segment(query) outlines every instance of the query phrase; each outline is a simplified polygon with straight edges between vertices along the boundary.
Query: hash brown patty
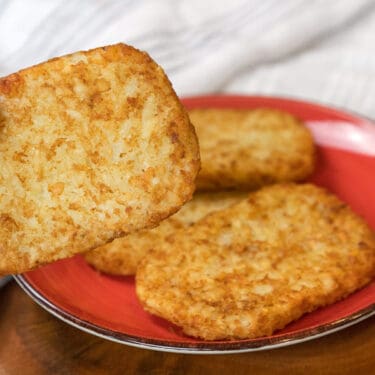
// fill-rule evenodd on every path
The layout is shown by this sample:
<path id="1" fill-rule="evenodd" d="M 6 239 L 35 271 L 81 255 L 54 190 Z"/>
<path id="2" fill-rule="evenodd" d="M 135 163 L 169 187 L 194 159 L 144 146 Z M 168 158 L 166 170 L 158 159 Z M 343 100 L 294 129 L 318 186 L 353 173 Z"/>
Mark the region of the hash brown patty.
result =
<path id="1" fill-rule="evenodd" d="M 334 195 L 321 188 L 311 185 L 280 184 L 264 188 L 249 195 L 247 199 L 235 205 L 207 216 L 190 227 L 167 238 L 158 248 L 143 259 L 137 271 L 136 280 L 137 295 L 146 310 L 181 326 L 186 334 L 208 340 L 252 338 L 269 335 L 306 313 L 341 299 L 369 282 L 375 273 L 375 235 L 364 221 Z"/>
<path id="2" fill-rule="evenodd" d="M 315 149 L 312 137 L 309 131 L 300 120 L 288 113 L 274 109 L 261 108 L 256 110 L 204 108 L 189 110 L 189 116 L 196 130 L 200 145 L 202 167 L 197 179 L 197 190 L 221 190 L 232 188 L 247 190 L 251 190 L 270 184 L 279 182 L 302 181 L 312 173 L 315 163 Z"/>
<path id="3" fill-rule="evenodd" d="M 194 188 L 194 182 L 199 166 L 199 150 L 194 130 L 168 79 L 162 69 L 145 53 L 122 43 L 56 58 L 0 79 L 0 274 L 24 272 L 37 266 L 100 246 L 118 237 L 142 228 L 155 226 L 191 198 Z"/>
<path id="4" fill-rule="evenodd" d="M 135 274 L 138 265 L 143 257 L 147 256 L 148 252 L 158 247 L 159 243 L 179 229 L 186 228 L 203 217 L 212 212 L 225 208 L 246 198 L 247 194 L 240 192 L 224 192 L 222 193 L 199 193 L 194 195 L 193 199 L 182 207 L 177 213 L 160 223 L 158 227 L 133 233 L 121 238 L 116 239 L 112 242 L 84 254 L 85 260 L 95 268 L 100 271 L 116 275 L 131 275 Z"/>

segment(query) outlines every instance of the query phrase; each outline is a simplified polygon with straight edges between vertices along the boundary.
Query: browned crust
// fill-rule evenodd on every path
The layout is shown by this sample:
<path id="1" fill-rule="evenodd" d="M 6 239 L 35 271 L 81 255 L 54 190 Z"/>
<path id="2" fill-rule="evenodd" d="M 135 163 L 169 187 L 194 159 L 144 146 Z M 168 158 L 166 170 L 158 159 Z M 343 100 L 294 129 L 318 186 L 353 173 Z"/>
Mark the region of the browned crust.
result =
<path id="1" fill-rule="evenodd" d="M 197 190 L 221 190 L 231 188 L 246 190 L 254 189 L 274 183 L 296 181 L 302 181 L 312 173 L 315 163 L 315 149 L 312 136 L 309 131 L 299 119 L 286 112 L 268 108 L 259 108 L 254 110 L 236 109 L 201 108 L 188 111 L 190 118 L 196 129 L 201 151 L 202 167 L 197 179 Z"/>
<path id="2" fill-rule="evenodd" d="M 199 150 L 194 130 L 168 79 L 161 68 L 145 53 L 122 43 L 56 58 L 0 79 L 0 216 L 3 224 L 0 228 L 0 274 L 23 272 L 46 263 L 97 247 L 125 234 L 142 228 L 155 226 L 162 220 L 177 211 L 182 204 L 190 199 L 194 190 L 194 182 L 199 166 Z"/>
<path id="3" fill-rule="evenodd" d="M 247 200 L 226 209 L 213 213 L 185 230 L 180 230 L 143 259 L 137 271 L 136 280 L 137 294 L 145 309 L 182 327 L 185 333 L 208 340 L 252 338 L 269 335 L 306 313 L 341 299 L 369 282 L 375 276 L 375 235 L 362 218 L 358 217 L 349 207 L 327 191 L 312 185 L 289 185 L 272 185 L 249 195 Z"/>
<path id="4" fill-rule="evenodd" d="M 162 242 L 176 231 L 182 228 L 186 228 L 203 217 L 210 213 L 227 207 L 245 198 L 247 194 L 239 192 L 224 192 L 222 193 L 206 193 L 195 194 L 192 200 L 183 206 L 176 214 L 161 222 L 159 226 L 155 228 L 147 230 L 143 230 L 115 240 L 110 243 L 84 254 L 85 260 L 95 268 L 100 271 L 111 274 L 118 275 L 132 275 L 136 273 L 137 266 L 144 257 L 153 249 L 157 249 Z"/>

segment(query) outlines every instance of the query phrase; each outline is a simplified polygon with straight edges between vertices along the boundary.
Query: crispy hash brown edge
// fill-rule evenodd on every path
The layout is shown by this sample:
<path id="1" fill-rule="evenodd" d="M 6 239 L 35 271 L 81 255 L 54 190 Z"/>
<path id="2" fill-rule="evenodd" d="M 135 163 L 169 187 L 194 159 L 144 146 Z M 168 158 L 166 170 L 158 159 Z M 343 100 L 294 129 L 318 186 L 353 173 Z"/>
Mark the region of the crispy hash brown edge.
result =
<path id="1" fill-rule="evenodd" d="M 181 231 L 142 261 L 137 271 L 136 280 L 136 290 L 138 298 L 146 311 L 166 319 L 181 327 L 186 334 L 206 340 L 232 340 L 253 338 L 270 335 L 276 330 L 283 328 L 289 323 L 318 308 L 336 302 L 370 282 L 375 275 L 375 234 L 361 218 L 335 196 L 324 189 L 308 184 L 302 185 L 282 184 L 264 188 L 259 191 L 251 194 L 246 201 L 207 216 L 186 230 Z M 241 265 L 247 262 L 257 267 L 257 260 L 247 258 L 246 251 L 263 251 L 267 254 L 277 254 L 284 247 L 266 244 L 249 239 L 247 248 L 236 244 L 225 250 L 219 249 L 220 244 L 215 243 L 215 238 L 207 238 L 207 233 L 215 236 L 235 222 L 238 212 L 243 211 L 250 207 L 261 209 L 260 202 L 266 194 L 282 193 L 286 198 L 296 192 L 295 188 L 306 194 L 306 199 L 317 199 L 316 204 L 322 205 L 324 220 L 330 223 L 333 237 L 327 243 L 330 249 L 334 246 L 346 246 L 349 239 L 355 243 L 348 254 L 337 258 L 337 251 L 326 255 L 321 260 L 329 262 L 328 268 L 319 273 L 303 274 L 310 271 L 302 264 L 292 262 L 300 260 L 296 251 L 296 257 L 289 255 L 288 261 L 294 268 L 285 271 L 280 288 L 281 295 L 275 295 L 273 301 L 266 299 L 268 284 L 263 279 L 254 284 L 248 284 L 254 288 L 248 293 L 256 293 L 252 300 L 241 301 L 240 294 L 235 300 L 233 296 L 240 284 L 245 282 L 249 274 L 223 274 L 213 271 L 215 276 L 197 277 L 196 286 L 190 278 L 192 272 L 205 271 L 211 257 L 220 251 L 220 257 L 229 257 L 229 252 L 238 256 L 245 250 L 245 256 Z M 214 294 L 222 292 L 219 299 L 200 295 L 207 288 Z M 174 281 L 175 276 L 188 278 L 185 283 Z M 290 277 L 296 277 L 295 284 L 287 285 Z M 254 319 L 249 328 L 247 312 Z M 311 292 L 309 283 L 317 281 Z M 310 267 L 314 259 L 305 261 Z M 203 252 L 195 249 L 199 246 L 203 247 Z M 198 261 L 198 257 L 202 257 L 202 266 Z M 298 272 L 302 272 L 302 278 L 298 279 Z M 259 262 L 266 262 L 267 259 L 260 258 Z M 314 238 L 306 238 L 306 241 L 314 241 Z M 317 259 L 321 259 L 320 254 L 316 253 Z M 278 260 L 282 262 L 283 252 Z M 259 217 L 266 213 L 257 213 Z M 317 225 L 326 225 L 325 221 Z M 338 245 L 334 242 L 337 237 Z"/>
<path id="2" fill-rule="evenodd" d="M 312 134 L 302 121 L 288 112 L 270 108 L 240 109 L 196 108 L 188 111 L 191 121 L 195 127 L 200 142 L 202 166 L 197 178 L 197 190 L 204 191 L 235 189 L 247 191 L 252 190 L 275 183 L 303 181 L 314 171 L 316 160 L 316 152 Z M 258 137 L 262 133 L 262 138 L 269 141 L 267 145 L 259 146 L 254 137 Z M 239 142 L 233 145 L 233 137 L 234 133 Z M 286 140 L 283 135 L 289 132 L 290 139 Z"/>
<path id="3" fill-rule="evenodd" d="M 174 149 L 174 163 L 181 164 L 181 155 L 183 155 L 185 167 L 189 164 L 189 172 L 185 171 L 183 188 L 179 191 L 175 191 L 178 201 L 166 208 L 149 213 L 142 218 L 137 217 L 136 222 L 118 225 L 114 228 L 103 228 L 100 235 L 100 226 L 93 228 L 91 233 L 71 235 L 75 243 L 60 249 L 58 245 L 53 249 L 57 242 L 55 238 L 51 238 L 49 251 L 45 254 L 38 244 L 33 244 L 39 256 L 30 258 L 29 254 L 24 252 L 13 246 L 7 245 L 17 226 L 7 213 L 0 212 L 0 219 L 2 226 L 0 233 L 0 250 L 2 257 L 0 264 L 0 274 L 21 273 L 62 258 L 68 257 L 80 252 L 86 251 L 108 242 L 127 233 L 146 227 L 154 227 L 162 220 L 177 211 L 182 204 L 191 199 L 195 186 L 194 179 L 200 167 L 199 150 L 194 128 L 190 123 L 187 113 L 175 93 L 168 78 L 163 71 L 147 54 L 127 45 L 120 44 L 97 48 L 87 51 L 81 51 L 60 57 L 54 58 L 5 77 L 0 78 L 0 107 L 6 104 L 7 99 L 12 100 L 22 95 L 27 80 L 39 80 L 47 69 L 62 69 L 65 63 L 69 64 L 76 55 L 89 59 L 94 55 L 100 55 L 102 59 L 108 62 L 124 61 L 129 64 L 143 64 L 149 70 L 147 74 L 152 71 L 158 84 L 164 85 L 162 95 L 166 95 L 169 105 L 174 106 L 172 112 L 176 115 L 174 125 L 165 136 L 171 137 Z M 0 110 L 0 125 L 5 126 L 6 119 Z M 150 81 L 150 85 L 154 84 Z"/>
<path id="4" fill-rule="evenodd" d="M 193 199 L 185 204 L 177 213 L 163 221 L 157 227 L 140 231 L 115 240 L 108 244 L 83 254 L 86 261 L 97 270 L 103 272 L 114 275 L 134 275 L 138 265 L 144 256 L 147 256 L 148 252 L 155 248 L 167 238 L 179 229 L 186 228 L 210 213 L 225 208 L 238 202 L 246 198 L 247 194 L 243 192 L 234 192 L 204 193 L 198 193 L 194 195 Z"/>

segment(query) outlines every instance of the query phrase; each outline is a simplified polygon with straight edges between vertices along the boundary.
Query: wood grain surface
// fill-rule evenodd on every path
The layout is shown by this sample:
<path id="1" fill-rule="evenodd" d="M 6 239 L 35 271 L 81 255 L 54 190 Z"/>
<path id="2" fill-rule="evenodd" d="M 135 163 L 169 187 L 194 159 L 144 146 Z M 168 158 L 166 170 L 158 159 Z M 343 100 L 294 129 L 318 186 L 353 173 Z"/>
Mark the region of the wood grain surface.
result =
<path id="1" fill-rule="evenodd" d="M 33 302 L 15 283 L 11 282 L 0 291 L 0 374 L 42 374 L 54 374 L 58 375 L 73 374 L 232 374 L 339 374 L 375 374 L 375 316 L 347 329 L 313 341 L 273 350 L 231 355 L 191 355 L 164 353 L 134 348 L 110 342 L 83 332 L 62 322 L 45 311 Z"/>

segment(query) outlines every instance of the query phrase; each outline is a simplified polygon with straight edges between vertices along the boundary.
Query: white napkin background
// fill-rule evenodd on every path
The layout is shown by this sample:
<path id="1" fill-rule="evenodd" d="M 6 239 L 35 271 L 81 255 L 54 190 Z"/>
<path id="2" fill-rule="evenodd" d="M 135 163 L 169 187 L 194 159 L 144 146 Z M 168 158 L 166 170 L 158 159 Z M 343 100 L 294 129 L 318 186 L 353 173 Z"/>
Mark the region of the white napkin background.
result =
<path id="1" fill-rule="evenodd" d="M 253 94 L 284 95 L 303 98 L 344 107 L 375 118 L 375 0 L 229 0 L 80 0 L 0 0 L 0 76 L 6 75 L 19 69 L 62 54 L 121 41 L 147 51 L 167 72 L 179 96 L 220 92 Z"/>
<path id="2" fill-rule="evenodd" d="M 52 57 L 74 51 L 122 41 L 148 51 L 155 60 L 164 67 L 179 95 L 187 95 L 218 92 L 296 96 L 345 107 L 375 118 L 375 0 L 229 0 L 80 0 L 0 0 L 0 76 Z"/>

